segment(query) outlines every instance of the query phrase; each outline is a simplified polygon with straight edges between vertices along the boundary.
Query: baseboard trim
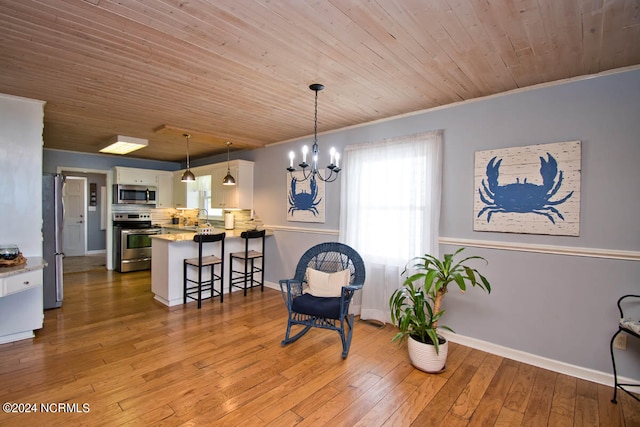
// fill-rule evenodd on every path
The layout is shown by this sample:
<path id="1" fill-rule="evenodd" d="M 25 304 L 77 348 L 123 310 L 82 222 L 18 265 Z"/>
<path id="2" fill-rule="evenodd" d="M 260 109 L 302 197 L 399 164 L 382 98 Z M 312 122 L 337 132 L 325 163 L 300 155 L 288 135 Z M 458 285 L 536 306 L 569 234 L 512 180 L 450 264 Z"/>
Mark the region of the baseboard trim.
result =
<path id="1" fill-rule="evenodd" d="M 270 282 L 265 280 L 264 282 L 264 286 L 268 288 L 270 288 L 276 290 L 280 292 L 281 290 L 279 284 L 280 283 Z"/>
<path id="2" fill-rule="evenodd" d="M 88 251 L 87 250 L 86 255 L 91 255 L 106 254 L 106 249 L 101 249 L 103 250 L 94 250 Z"/>
<path id="3" fill-rule="evenodd" d="M 9 343 L 26 339 L 34 338 L 35 336 L 33 329 L 28 331 L 26 331 L 5 335 L 1 337 L 0 338 L 0 344 L 2 344 Z"/>
<path id="4" fill-rule="evenodd" d="M 447 339 L 452 342 L 510 359 L 563 374 L 604 385 L 613 387 L 614 381 L 613 374 L 607 373 L 586 368 L 547 358 L 522 351 L 509 348 L 473 338 L 441 330 L 439 330 L 439 334 L 441 334 Z M 640 380 L 633 379 L 625 377 L 618 377 L 619 383 L 640 383 Z M 626 387 L 632 391 L 640 392 L 640 386 L 635 388 Z"/>

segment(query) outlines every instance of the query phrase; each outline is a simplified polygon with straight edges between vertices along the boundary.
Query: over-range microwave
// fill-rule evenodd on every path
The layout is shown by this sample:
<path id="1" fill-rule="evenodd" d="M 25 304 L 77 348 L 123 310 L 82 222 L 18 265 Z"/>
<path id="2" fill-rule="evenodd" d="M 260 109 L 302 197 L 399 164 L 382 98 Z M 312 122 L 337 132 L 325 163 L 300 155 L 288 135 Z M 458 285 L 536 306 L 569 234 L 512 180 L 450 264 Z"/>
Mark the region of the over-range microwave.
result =
<path id="1" fill-rule="evenodd" d="M 114 184 L 113 203 L 118 204 L 139 204 L 156 206 L 157 202 L 157 188 L 152 186 L 129 185 L 121 184 Z"/>

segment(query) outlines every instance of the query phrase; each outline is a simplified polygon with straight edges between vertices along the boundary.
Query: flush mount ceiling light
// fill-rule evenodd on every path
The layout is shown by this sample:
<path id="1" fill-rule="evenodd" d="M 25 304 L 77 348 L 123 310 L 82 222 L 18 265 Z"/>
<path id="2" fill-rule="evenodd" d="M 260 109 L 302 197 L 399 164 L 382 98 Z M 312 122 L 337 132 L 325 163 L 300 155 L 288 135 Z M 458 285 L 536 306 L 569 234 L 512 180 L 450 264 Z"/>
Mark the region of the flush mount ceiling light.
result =
<path id="1" fill-rule="evenodd" d="M 99 150 L 101 153 L 118 154 L 123 155 L 142 148 L 146 147 L 148 144 L 148 140 L 139 138 L 130 137 L 128 136 L 117 135 L 109 140 L 109 144 L 105 147 Z"/>
<path id="2" fill-rule="evenodd" d="M 231 186 L 236 185 L 236 182 L 234 178 L 230 173 L 230 167 L 229 152 L 229 148 L 232 143 L 230 142 L 226 142 L 227 150 L 227 158 L 228 168 L 227 175 L 224 177 L 222 185 Z"/>
<path id="3" fill-rule="evenodd" d="M 335 181 L 340 171 L 339 164 L 340 154 L 332 147 L 330 151 L 330 163 L 326 168 L 330 170 L 328 176 L 323 177 L 317 167 L 318 157 L 317 132 L 317 112 L 318 92 L 324 89 L 324 85 L 316 83 L 309 85 L 310 90 L 315 91 L 314 129 L 314 136 L 313 145 L 311 151 L 311 167 L 308 172 L 306 168 L 310 166 L 306 162 L 306 157 L 308 152 L 308 148 L 305 144 L 302 149 L 302 161 L 298 166 L 302 167 L 303 179 L 295 178 L 299 182 L 304 181 L 310 178 L 314 180 L 317 178 L 326 182 L 331 182 Z M 290 165 L 287 169 L 293 178 L 293 172 L 297 170 L 293 166 L 295 155 L 292 150 L 289 154 Z"/>
<path id="4" fill-rule="evenodd" d="M 195 175 L 190 171 L 189 147 L 189 142 L 191 135 L 187 133 L 182 134 L 186 138 L 187 148 L 186 166 L 186 170 L 183 174 L 181 178 L 182 183 L 183 182 L 194 182 L 196 179 Z"/>

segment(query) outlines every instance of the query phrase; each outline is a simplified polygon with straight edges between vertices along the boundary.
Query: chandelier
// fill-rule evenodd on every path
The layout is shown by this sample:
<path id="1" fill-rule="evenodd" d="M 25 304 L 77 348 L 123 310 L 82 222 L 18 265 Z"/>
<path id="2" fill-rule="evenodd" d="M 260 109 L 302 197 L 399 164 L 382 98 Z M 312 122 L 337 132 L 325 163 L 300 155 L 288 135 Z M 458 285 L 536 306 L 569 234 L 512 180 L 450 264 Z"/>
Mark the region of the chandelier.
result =
<path id="1" fill-rule="evenodd" d="M 307 145 L 302 147 L 302 161 L 298 166 L 302 169 L 303 179 L 295 178 L 299 182 L 304 181 L 310 178 L 315 179 L 319 179 L 326 182 L 332 182 L 336 180 L 340 169 L 339 164 L 340 154 L 336 152 L 335 148 L 330 148 L 330 164 L 325 168 L 329 170 L 328 175 L 323 176 L 319 170 L 317 165 L 318 161 L 317 126 L 317 114 L 318 92 L 324 89 L 324 85 L 316 83 L 309 85 L 310 90 L 315 91 L 314 131 L 314 136 L 313 145 L 311 149 L 311 165 L 307 164 L 306 159 L 309 152 Z M 289 166 L 287 169 L 293 177 L 293 173 L 297 170 L 293 166 L 295 154 L 292 150 L 289 154 Z"/>

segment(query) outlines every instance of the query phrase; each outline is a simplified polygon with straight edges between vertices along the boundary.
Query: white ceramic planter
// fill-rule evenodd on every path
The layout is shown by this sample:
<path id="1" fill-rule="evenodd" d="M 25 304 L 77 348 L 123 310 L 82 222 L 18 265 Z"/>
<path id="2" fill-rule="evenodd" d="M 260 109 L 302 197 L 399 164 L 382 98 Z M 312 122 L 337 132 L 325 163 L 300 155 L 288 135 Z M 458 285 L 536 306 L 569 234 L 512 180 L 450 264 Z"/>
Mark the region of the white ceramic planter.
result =
<path id="1" fill-rule="evenodd" d="M 423 371 L 430 373 L 437 373 L 444 372 L 448 350 L 448 341 L 445 340 L 445 343 L 439 345 L 439 353 L 436 354 L 434 345 L 425 344 L 415 340 L 409 335 L 408 344 L 408 350 L 410 359 L 413 366 Z"/>

